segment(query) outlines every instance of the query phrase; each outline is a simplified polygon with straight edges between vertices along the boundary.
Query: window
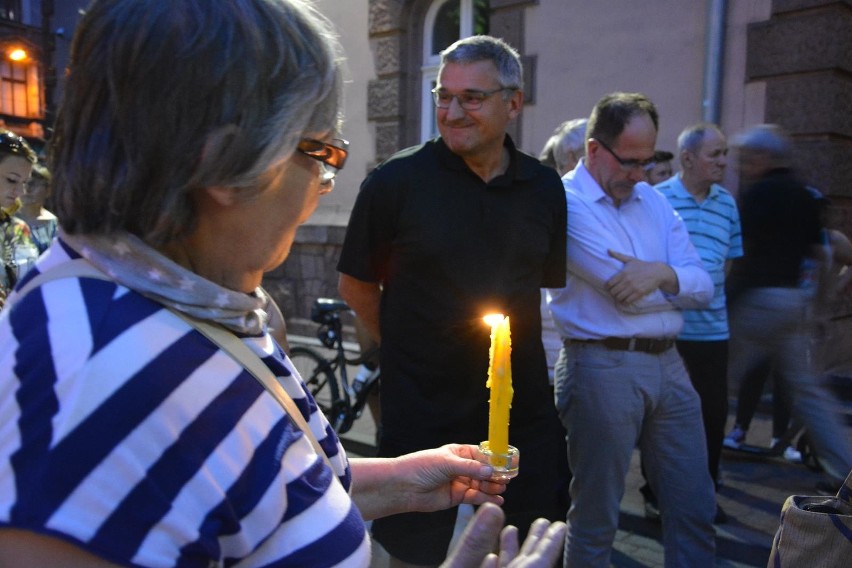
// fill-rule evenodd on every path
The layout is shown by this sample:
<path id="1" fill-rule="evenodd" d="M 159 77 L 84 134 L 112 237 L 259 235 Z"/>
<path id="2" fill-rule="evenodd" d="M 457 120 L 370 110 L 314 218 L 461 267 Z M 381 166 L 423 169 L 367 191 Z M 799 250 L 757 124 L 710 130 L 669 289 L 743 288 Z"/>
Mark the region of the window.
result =
<path id="1" fill-rule="evenodd" d="M 2 58 L 0 58 L 0 113 L 19 117 L 36 118 L 41 117 L 41 93 L 39 67 L 23 48 L 6 45 L 2 47 Z"/>
<path id="2" fill-rule="evenodd" d="M 489 9 L 488 0 L 435 0 L 427 11 L 424 23 L 421 92 L 421 142 L 437 136 L 436 114 L 430 91 L 436 86 L 438 69 L 440 62 L 440 52 L 458 39 L 475 35 L 488 33 Z"/>
<path id="3" fill-rule="evenodd" d="M 0 0 L 0 19 L 16 21 L 21 21 L 21 0 Z"/>

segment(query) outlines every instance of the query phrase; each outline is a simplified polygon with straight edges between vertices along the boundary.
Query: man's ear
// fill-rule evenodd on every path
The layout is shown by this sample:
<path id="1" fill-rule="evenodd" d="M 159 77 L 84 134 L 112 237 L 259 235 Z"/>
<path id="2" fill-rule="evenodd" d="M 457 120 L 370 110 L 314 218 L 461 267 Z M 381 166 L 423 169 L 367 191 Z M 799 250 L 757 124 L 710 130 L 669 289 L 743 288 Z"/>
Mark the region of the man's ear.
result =
<path id="1" fill-rule="evenodd" d="M 508 101 L 509 105 L 509 119 L 515 119 L 519 115 L 523 107 L 524 95 L 522 91 L 519 90 L 514 92 L 511 97 Z"/>

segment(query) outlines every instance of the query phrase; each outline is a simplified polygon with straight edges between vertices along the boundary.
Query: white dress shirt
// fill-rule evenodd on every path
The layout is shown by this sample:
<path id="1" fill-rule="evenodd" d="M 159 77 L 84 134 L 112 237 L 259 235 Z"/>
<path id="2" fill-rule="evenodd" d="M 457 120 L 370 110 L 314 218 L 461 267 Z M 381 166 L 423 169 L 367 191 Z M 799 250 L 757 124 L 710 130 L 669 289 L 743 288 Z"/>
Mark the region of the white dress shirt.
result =
<path id="1" fill-rule="evenodd" d="M 675 338 L 681 329 L 684 320 L 679 310 L 704 308 L 713 297 L 713 284 L 690 240 L 688 232 L 682 220 L 663 195 L 646 183 L 640 182 L 634 188 L 631 196 L 617 207 L 594 179 L 581 160 L 574 170 L 563 177 L 567 200 L 567 287 L 551 290 L 550 310 L 562 337 L 572 339 L 600 339 L 606 337 L 630 337 Z M 675 296 L 657 289 L 629 307 L 618 304 L 605 289 L 605 283 L 623 268 L 624 263 L 609 256 L 609 249 L 644 261 L 663 262 L 672 268 L 678 278 L 679 290 Z"/>

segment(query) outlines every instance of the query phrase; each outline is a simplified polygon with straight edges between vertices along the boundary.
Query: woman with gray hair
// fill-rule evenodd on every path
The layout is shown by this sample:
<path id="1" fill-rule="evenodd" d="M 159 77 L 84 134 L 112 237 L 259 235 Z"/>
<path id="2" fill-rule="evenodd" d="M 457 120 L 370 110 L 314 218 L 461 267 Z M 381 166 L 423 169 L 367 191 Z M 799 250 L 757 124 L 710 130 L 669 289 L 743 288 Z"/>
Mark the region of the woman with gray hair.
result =
<path id="1" fill-rule="evenodd" d="M 371 546 L 363 520 L 406 511 L 430 511 L 465 503 L 483 505 L 449 563 L 453 566 L 480 566 L 500 532 L 503 482 L 491 481 L 492 468 L 479 462 L 475 446 L 450 445 L 389 460 L 350 460 L 290 361 L 268 332 L 269 299 L 260 287 L 262 276 L 286 259 L 298 225 L 307 219 L 347 158 L 347 143 L 339 139 L 340 57 L 329 26 L 305 1 L 293 0 L 95 0 L 83 17 L 73 41 L 68 80 L 50 152 L 60 236 L 12 295 L 0 319 L 0 489 L 0 560 L 14 566 L 368 566 Z M 541 521 L 520 554 L 511 529 L 504 529 L 503 551 L 519 566 L 547 566 L 558 556 L 565 526 Z M 496 566 L 497 556 L 489 555 L 483 565 Z"/>

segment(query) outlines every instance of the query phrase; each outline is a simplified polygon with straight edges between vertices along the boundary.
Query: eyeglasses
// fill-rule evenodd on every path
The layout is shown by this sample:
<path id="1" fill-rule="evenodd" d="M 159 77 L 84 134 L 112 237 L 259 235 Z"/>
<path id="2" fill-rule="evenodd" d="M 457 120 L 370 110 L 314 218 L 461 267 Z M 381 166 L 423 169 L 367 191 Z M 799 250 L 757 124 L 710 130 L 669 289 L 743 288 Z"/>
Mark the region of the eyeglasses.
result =
<path id="1" fill-rule="evenodd" d="M 653 168 L 656 163 L 653 157 L 646 160 L 624 159 L 619 156 L 605 143 L 601 139 L 592 138 L 589 140 L 594 140 L 598 143 L 617 160 L 621 167 L 624 171 L 637 170 L 644 170 L 647 168 Z"/>
<path id="2" fill-rule="evenodd" d="M 445 109 L 449 108 L 454 98 L 458 100 L 459 105 L 465 110 L 477 110 L 481 108 L 485 100 L 495 94 L 504 91 L 517 91 L 518 87 L 502 87 L 489 91 L 467 90 L 458 94 L 452 94 L 442 89 L 435 88 L 431 91 L 434 102 L 437 108 Z"/>
<path id="3" fill-rule="evenodd" d="M 341 139 L 335 139 L 330 143 L 308 138 L 302 138 L 297 145 L 297 150 L 301 153 L 322 163 L 324 170 L 322 177 L 322 183 L 326 184 L 331 182 L 339 171 L 344 167 L 348 154 L 348 141 Z"/>

